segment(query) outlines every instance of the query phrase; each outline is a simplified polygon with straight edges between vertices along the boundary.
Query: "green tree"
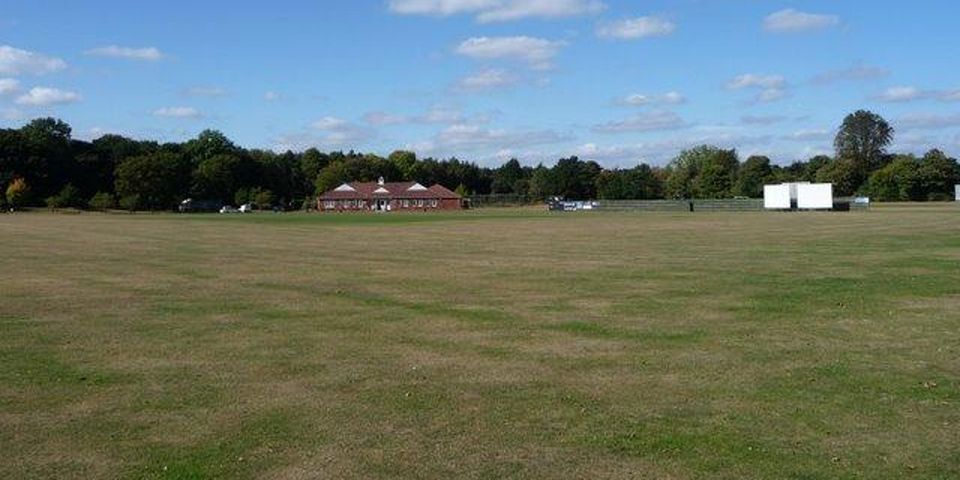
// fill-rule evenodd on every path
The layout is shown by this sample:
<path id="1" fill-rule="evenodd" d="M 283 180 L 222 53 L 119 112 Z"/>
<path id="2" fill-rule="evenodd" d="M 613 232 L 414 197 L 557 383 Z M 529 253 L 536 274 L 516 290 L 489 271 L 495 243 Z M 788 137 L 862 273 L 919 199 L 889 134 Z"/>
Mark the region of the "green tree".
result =
<path id="1" fill-rule="evenodd" d="M 69 182 L 58 194 L 47 198 L 46 201 L 47 206 L 51 208 L 68 208 L 66 207 L 81 208 L 83 205 L 83 201 L 80 195 L 80 191 Z"/>
<path id="2" fill-rule="evenodd" d="M 242 183 L 241 176 L 241 160 L 238 155 L 228 154 L 218 154 L 201 161 L 193 173 L 192 192 L 194 196 L 205 199 L 213 199 L 222 201 L 231 199 Z"/>
<path id="3" fill-rule="evenodd" d="M 731 196 L 739 165 L 737 154 L 735 150 L 726 150 L 707 145 L 702 145 L 697 147 L 683 151 L 668 165 L 667 170 L 666 194 L 671 198 L 723 198 Z"/>
<path id="4" fill-rule="evenodd" d="M 727 198 L 732 196 L 733 187 L 737 177 L 739 161 L 735 150 L 717 150 L 707 158 L 694 182 L 694 193 L 697 198 Z"/>
<path id="5" fill-rule="evenodd" d="M 920 183 L 920 188 L 923 192 L 924 199 L 931 200 L 953 200 L 955 194 L 954 189 L 956 184 L 960 184 L 960 167 L 956 159 L 950 158 L 940 150 L 934 149 L 927 152 L 919 162 L 917 175 Z"/>
<path id="6" fill-rule="evenodd" d="M 118 203 L 121 208 L 130 212 L 134 212 L 139 208 L 141 208 L 142 203 L 140 199 L 140 195 L 136 194 L 132 194 L 121 197 Z"/>
<path id="7" fill-rule="evenodd" d="M 597 163 L 590 161 L 585 162 L 574 156 L 569 158 L 560 159 L 550 173 L 551 179 L 555 190 L 554 194 L 570 199 L 578 199 L 582 200 L 596 198 L 596 192 L 595 188 L 596 180 L 602 169 Z"/>
<path id="8" fill-rule="evenodd" d="M 518 182 L 524 179 L 524 170 L 517 159 L 514 158 L 508 161 L 495 171 L 491 188 L 492 193 L 501 194 L 518 193 L 516 189 Z"/>
<path id="9" fill-rule="evenodd" d="M 183 145 L 183 151 L 186 156 L 195 166 L 206 160 L 219 155 L 234 155 L 238 153 L 239 149 L 228 137 L 221 132 L 208 129 L 200 133 L 197 137 L 187 142 Z"/>
<path id="10" fill-rule="evenodd" d="M 318 177 L 320 173 L 330 162 L 330 157 L 315 148 L 309 148 L 300 156 L 300 170 L 304 179 L 308 179 L 311 183 Z M 313 185 L 309 184 L 310 190 L 313 190 Z"/>
<path id="11" fill-rule="evenodd" d="M 834 142 L 837 158 L 850 161 L 855 170 L 864 180 L 869 172 L 879 168 L 883 165 L 887 147 L 893 140 L 894 130 L 885 119 L 875 113 L 863 110 L 859 110 L 847 116 L 839 129 Z"/>
<path id="12" fill-rule="evenodd" d="M 763 186 L 772 178 L 773 171 L 769 157 L 763 156 L 751 156 L 739 167 L 739 172 L 734 190 L 734 195 L 755 198 L 763 197 Z"/>
<path id="13" fill-rule="evenodd" d="M 529 183 L 528 191 L 530 196 L 535 198 L 542 199 L 548 197 L 557 195 L 557 190 L 552 178 L 550 170 L 541 164 L 533 170 Z"/>
<path id="14" fill-rule="evenodd" d="M 865 188 L 866 193 L 875 200 L 882 201 L 907 201 L 926 200 L 926 195 L 922 188 L 919 172 L 919 162 L 911 155 L 898 156 L 891 162 L 871 174 Z"/>
<path id="15" fill-rule="evenodd" d="M 135 197 L 137 203 L 132 207 L 155 210 L 171 209 L 184 197 L 186 185 L 190 176 L 189 164 L 181 156 L 167 152 L 156 153 L 129 158 L 118 165 L 116 173 L 116 191 L 121 200 L 126 203 L 125 208 L 129 207 L 130 199 Z"/>
<path id="16" fill-rule="evenodd" d="M 316 179 L 315 184 L 315 190 L 319 196 L 351 180 L 349 172 L 346 165 L 343 161 L 335 161 L 322 170 Z"/>
<path id="17" fill-rule="evenodd" d="M 97 192 L 88 202 L 88 206 L 92 209 L 99 211 L 105 211 L 114 207 L 115 205 L 115 199 L 110 193 L 104 192 Z"/>
<path id="18" fill-rule="evenodd" d="M 614 200 L 621 199 L 650 199 L 661 198 L 663 193 L 663 185 L 652 168 L 644 163 L 632 169 L 622 170 L 605 170 L 598 175 L 596 181 L 597 198 Z"/>
<path id="19" fill-rule="evenodd" d="M 27 140 L 36 144 L 60 143 L 65 145 L 71 138 L 72 129 L 70 125 L 58 119 L 48 117 L 33 120 L 20 129 L 27 139 Z"/>
<path id="20" fill-rule="evenodd" d="M 859 189 L 862 182 L 861 174 L 853 161 L 846 159 L 837 159 L 819 169 L 817 173 L 815 181 L 825 183 L 832 183 L 834 186 L 834 195 L 845 196 L 853 195 Z"/>
<path id="21" fill-rule="evenodd" d="M 417 158 L 415 152 L 401 150 L 397 150 L 390 154 L 387 159 L 398 171 L 402 179 L 406 181 L 414 178 L 415 168 L 417 162 Z"/>
<path id="22" fill-rule="evenodd" d="M 255 189 L 252 193 L 252 199 L 255 205 L 256 204 L 258 209 L 262 209 L 271 207 L 274 201 L 274 197 L 273 193 L 269 190 L 263 189 Z"/>

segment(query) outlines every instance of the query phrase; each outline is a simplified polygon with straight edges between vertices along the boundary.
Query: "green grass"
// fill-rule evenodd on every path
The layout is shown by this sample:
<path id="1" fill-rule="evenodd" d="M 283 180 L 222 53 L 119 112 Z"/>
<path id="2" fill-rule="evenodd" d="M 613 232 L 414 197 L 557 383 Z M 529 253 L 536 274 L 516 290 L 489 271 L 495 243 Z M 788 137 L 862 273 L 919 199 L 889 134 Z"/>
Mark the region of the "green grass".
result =
<path id="1" fill-rule="evenodd" d="M 954 205 L 903 205 L 850 213 L 600 213 L 552 214 L 529 209 L 390 215 L 80 215 L 24 214 L 0 216 L 0 269 L 6 277 L 0 288 L 0 478 L 727 478 L 792 479 L 960 478 L 960 210 Z"/>

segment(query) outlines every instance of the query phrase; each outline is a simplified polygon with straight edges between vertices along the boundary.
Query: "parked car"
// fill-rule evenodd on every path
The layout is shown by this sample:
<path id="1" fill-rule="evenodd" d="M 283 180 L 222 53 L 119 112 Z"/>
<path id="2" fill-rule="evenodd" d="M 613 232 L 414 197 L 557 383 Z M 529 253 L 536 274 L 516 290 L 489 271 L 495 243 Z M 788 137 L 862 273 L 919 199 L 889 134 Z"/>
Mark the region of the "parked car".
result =
<path id="1" fill-rule="evenodd" d="M 219 211 L 219 213 L 223 214 L 227 214 L 238 213 L 241 211 L 231 206 L 223 206 Z"/>
<path id="2" fill-rule="evenodd" d="M 241 206 L 240 205 L 239 212 L 242 213 L 250 213 L 254 211 L 254 205 L 249 203 Z"/>

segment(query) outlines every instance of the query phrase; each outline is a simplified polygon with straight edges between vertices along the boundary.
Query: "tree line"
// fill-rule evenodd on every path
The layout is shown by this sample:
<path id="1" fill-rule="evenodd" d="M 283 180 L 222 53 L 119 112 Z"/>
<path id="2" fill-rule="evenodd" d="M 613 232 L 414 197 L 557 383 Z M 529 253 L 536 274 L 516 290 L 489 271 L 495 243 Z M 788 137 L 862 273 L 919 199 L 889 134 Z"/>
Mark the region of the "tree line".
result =
<path id="1" fill-rule="evenodd" d="M 776 165 L 766 156 L 753 156 L 741 161 L 736 151 L 705 145 L 685 150 L 663 168 L 644 164 L 624 169 L 605 169 L 596 162 L 573 157 L 560 159 L 552 166 L 524 166 L 515 158 L 494 169 L 457 159 L 418 158 L 413 152 L 396 151 L 385 157 L 354 152 L 322 152 L 314 148 L 297 153 L 240 148 L 219 131 L 208 130 L 183 143 L 161 143 L 127 138 L 119 135 L 105 135 L 90 142 L 72 139 L 70 125 L 48 117 L 34 120 L 18 129 L 0 129 L 0 201 L 4 207 L 39 206 L 103 209 L 171 210 L 186 198 L 236 204 L 250 203 L 292 209 L 313 205 L 316 195 L 349 181 L 372 181 L 382 177 L 392 181 L 417 181 L 424 184 L 440 183 L 465 195 L 500 194 L 535 199 L 557 196 L 572 199 L 643 199 L 760 197 L 765 184 L 793 181 L 832 182 L 838 195 L 865 195 L 881 201 L 919 201 L 952 199 L 954 185 L 960 183 L 960 164 L 939 150 L 931 150 L 921 157 L 887 152 L 895 131 L 882 117 L 864 110 L 848 115 L 836 133 L 834 156 L 821 155 L 785 166 Z"/>

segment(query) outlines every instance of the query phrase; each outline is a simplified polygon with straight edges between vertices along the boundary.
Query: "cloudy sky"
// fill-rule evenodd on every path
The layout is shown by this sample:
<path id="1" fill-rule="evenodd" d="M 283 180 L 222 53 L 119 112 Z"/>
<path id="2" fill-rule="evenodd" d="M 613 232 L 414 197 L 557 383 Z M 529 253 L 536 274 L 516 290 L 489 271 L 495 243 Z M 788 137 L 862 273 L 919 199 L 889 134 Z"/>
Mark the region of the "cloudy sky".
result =
<path id="1" fill-rule="evenodd" d="M 917 152 L 936 146 L 960 156 L 960 29 L 956 29 L 954 0 L 893 1 L 665 0 L 274 0 L 227 8 L 220 2 L 167 0 L 163 2 L 37 0 L 5 2 L 0 14 L 0 127 L 15 127 L 36 116 L 56 115 L 73 125 L 75 137 L 90 139 L 107 132 L 167 141 L 185 140 L 205 128 L 218 128 L 243 146 L 276 149 L 354 149 L 385 154 L 396 148 L 412 149 L 423 155 L 454 156 L 493 166 L 514 155 L 527 165 L 575 154 L 611 166 L 664 163 L 684 147 L 704 142 L 739 149 L 742 154 L 765 153 L 780 164 L 830 151 L 831 135 L 846 112 L 865 107 L 888 117 L 898 130 L 896 149 Z"/>

